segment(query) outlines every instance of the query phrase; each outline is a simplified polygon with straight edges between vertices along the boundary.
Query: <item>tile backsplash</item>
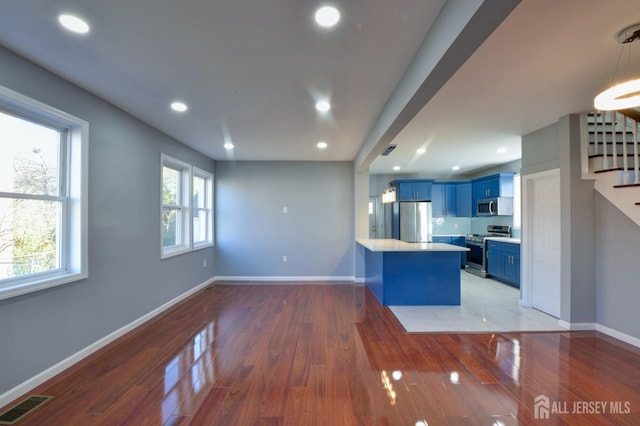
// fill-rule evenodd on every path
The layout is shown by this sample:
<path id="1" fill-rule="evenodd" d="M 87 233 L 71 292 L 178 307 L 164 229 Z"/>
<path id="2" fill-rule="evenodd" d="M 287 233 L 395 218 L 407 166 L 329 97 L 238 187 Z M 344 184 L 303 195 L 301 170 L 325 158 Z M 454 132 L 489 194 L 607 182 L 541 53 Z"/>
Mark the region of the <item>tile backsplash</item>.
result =
<path id="1" fill-rule="evenodd" d="M 432 227 L 433 235 L 464 235 L 473 233 L 482 234 L 487 234 L 487 225 L 513 225 L 513 220 L 512 216 L 492 216 L 488 217 L 457 218 L 455 217 L 449 218 L 436 218 L 432 219 Z M 520 238 L 520 229 L 512 231 L 514 238 Z"/>
<path id="2" fill-rule="evenodd" d="M 465 235 L 471 233 L 471 225 L 470 218 L 452 218 L 432 218 L 432 229 L 433 235 Z"/>

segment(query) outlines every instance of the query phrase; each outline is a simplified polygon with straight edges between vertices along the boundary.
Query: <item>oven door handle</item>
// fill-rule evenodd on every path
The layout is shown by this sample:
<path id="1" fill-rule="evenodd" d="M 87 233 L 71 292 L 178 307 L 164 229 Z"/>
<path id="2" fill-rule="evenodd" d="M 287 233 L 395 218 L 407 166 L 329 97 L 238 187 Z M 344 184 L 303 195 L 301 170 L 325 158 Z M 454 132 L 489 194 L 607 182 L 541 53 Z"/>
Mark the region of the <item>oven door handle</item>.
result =
<path id="1" fill-rule="evenodd" d="M 482 243 L 471 241 L 466 241 L 465 244 L 468 245 L 476 247 L 482 248 L 484 247 L 484 243 Z"/>

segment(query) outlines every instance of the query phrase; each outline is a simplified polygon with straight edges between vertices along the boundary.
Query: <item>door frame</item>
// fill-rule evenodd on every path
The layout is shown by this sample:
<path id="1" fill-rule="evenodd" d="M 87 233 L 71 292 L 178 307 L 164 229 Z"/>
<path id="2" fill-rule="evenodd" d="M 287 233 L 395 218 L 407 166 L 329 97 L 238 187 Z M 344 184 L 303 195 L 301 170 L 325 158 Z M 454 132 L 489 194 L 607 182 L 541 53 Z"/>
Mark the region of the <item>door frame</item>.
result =
<path id="1" fill-rule="evenodd" d="M 521 241 L 521 278 L 520 305 L 527 307 L 532 307 L 533 277 L 533 270 L 532 265 L 534 264 L 533 251 L 533 240 L 532 235 L 534 231 L 533 227 L 534 221 L 533 222 L 534 193 L 533 189 L 535 181 L 543 178 L 556 177 L 560 185 L 560 168 L 550 170 L 526 175 L 521 175 L 522 212 Z M 560 315 L 562 315 L 562 303 L 560 303 Z"/>

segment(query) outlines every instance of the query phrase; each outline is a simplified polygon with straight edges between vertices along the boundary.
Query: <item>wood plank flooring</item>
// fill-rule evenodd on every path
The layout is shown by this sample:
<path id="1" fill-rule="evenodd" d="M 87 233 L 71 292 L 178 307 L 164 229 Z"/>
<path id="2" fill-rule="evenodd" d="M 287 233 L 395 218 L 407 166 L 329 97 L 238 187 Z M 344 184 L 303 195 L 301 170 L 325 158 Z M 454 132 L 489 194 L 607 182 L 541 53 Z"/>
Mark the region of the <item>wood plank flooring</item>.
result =
<path id="1" fill-rule="evenodd" d="M 513 425 L 517 424 L 640 425 L 640 350 L 596 332 L 485 334 L 406 334 L 389 309 L 380 306 L 368 289 L 351 285 L 220 285 L 201 291 L 158 318 L 118 340 L 32 392 L 55 397 L 16 424 L 21 425 L 437 425 Z M 535 419 L 534 399 L 541 395 L 549 398 L 549 419 Z M 605 412 L 594 413 L 595 407 Z"/>

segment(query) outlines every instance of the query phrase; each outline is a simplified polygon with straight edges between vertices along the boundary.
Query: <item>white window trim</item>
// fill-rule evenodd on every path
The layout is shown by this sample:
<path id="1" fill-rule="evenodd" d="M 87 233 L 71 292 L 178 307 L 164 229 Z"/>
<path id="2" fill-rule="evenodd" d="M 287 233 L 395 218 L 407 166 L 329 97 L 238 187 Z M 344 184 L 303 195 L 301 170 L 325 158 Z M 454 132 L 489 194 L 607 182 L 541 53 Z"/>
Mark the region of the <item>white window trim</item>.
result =
<path id="1" fill-rule="evenodd" d="M 191 210 L 192 186 L 192 166 L 186 163 L 161 153 L 160 205 L 161 225 L 160 229 L 161 235 L 161 258 L 164 259 L 186 253 L 192 250 L 192 232 L 191 228 L 192 218 Z M 165 206 L 162 199 L 163 183 L 164 185 L 162 174 L 164 167 L 168 167 L 182 172 L 180 202 L 180 244 L 170 247 L 164 247 L 163 242 L 162 216 Z"/>
<path id="2" fill-rule="evenodd" d="M 196 243 L 194 238 L 193 250 L 214 246 L 214 237 L 213 214 L 214 184 L 213 180 L 215 176 L 211 173 L 193 166 L 193 178 L 197 177 L 205 180 L 205 209 L 199 209 L 193 206 L 193 213 L 192 218 L 194 217 L 197 210 L 206 210 L 207 230 L 206 229 L 207 239 L 204 241 Z"/>
<path id="3" fill-rule="evenodd" d="M 10 279 L 0 283 L 0 300 L 10 298 L 88 278 L 88 167 L 89 123 L 67 113 L 4 87 L 0 85 L 0 107 L 10 112 L 33 120 L 38 123 L 52 125 L 66 130 L 67 157 L 63 159 L 67 163 L 66 185 L 67 210 L 61 229 L 62 237 L 67 243 L 61 252 L 61 269 L 59 270 Z"/>

